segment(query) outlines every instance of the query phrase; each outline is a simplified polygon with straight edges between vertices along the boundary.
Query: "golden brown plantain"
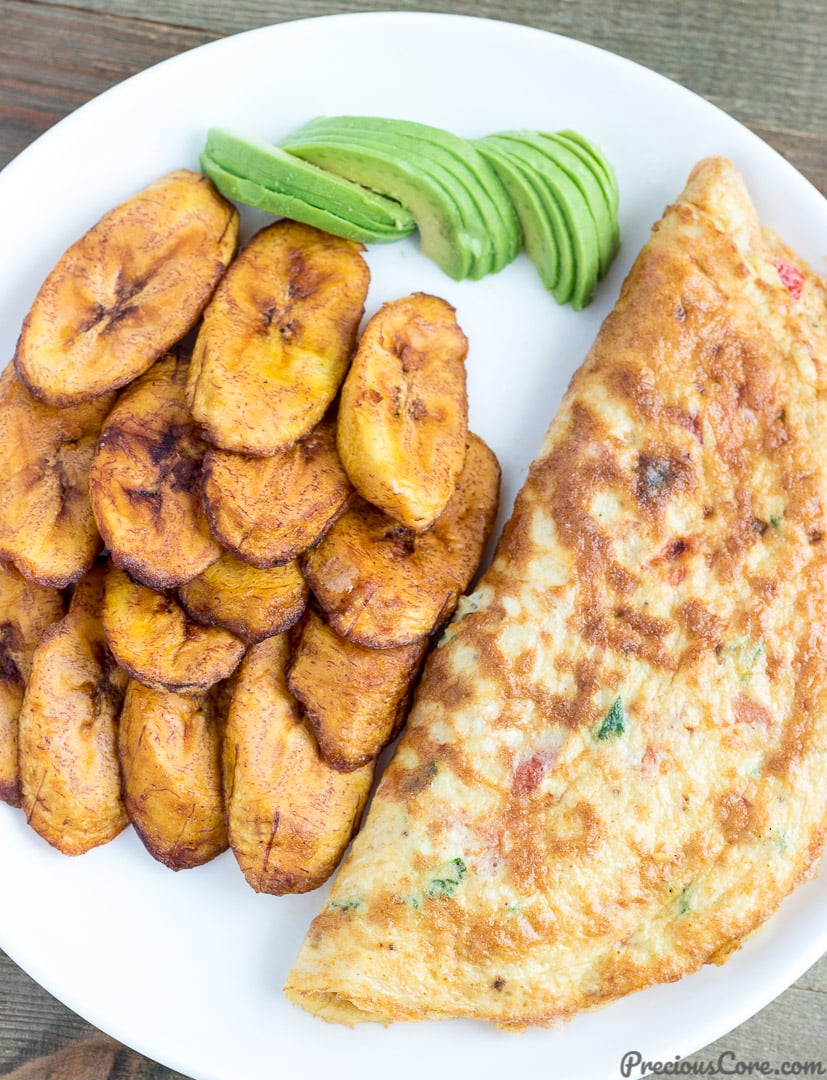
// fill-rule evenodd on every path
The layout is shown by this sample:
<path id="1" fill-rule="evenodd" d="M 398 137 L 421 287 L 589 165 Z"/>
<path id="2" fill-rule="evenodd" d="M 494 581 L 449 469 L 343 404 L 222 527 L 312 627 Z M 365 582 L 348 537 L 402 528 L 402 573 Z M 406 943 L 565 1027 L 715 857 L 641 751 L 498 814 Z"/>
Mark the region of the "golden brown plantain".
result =
<path id="1" fill-rule="evenodd" d="M 340 458 L 352 482 L 362 496 L 407 527 L 420 532 L 430 527 L 448 503 L 465 460 L 468 410 L 465 359 L 469 343 L 456 321 L 454 308 L 444 300 L 427 294 L 416 293 L 385 304 L 366 325 L 341 391 L 337 437 Z"/>
<path id="2" fill-rule="evenodd" d="M 285 669 L 289 655 L 288 634 L 280 634 L 251 647 L 238 673 L 228 717 L 223 754 L 224 786 L 230 844 L 244 876 L 255 891 L 279 895 L 309 891 L 321 885 L 335 869 L 359 823 L 371 787 L 373 764 L 349 773 L 335 771 L 321 757 L 311 730 L 286 685 Z"/>
<path id="3" fill-rule="evenodd" d="M 460 594 L 467 588 L 477 570 L 497 513 L 500 467 L 494 454 L 479 437 L 469 433 L 465 464 L 448 505 L 429 531 L 419 534 L 404 528 L 382 511 L 360 499 L 335 524 L 303 560 L 303 571 L 330 625 L 341 635 L 359 644 L 375 648 L 390 648 L 413 643 L 435 630 L 453 612 Z"/>
<path id="4" fill-rule="evenodd" d="M 359 244 L 332 236 L 311 227 L 284 219 L 259 231 L 236 259 L 207 307 L 193 353 L 187 396 L 194 418 L 204 426 L 206 438 L 221 448 L 256 455 L 270 455 L 286 448 L 313 429 L 337 394 L 352 354 L 368 288 L 369 272 Z"/>
<path id="5" fill-rule="evenodd" d="M 267 568 L 292 560 L 316 541 L 346 508 L 353 494 L 353 489 L 339 460 L 336 448 L 335 421 L 326 417 L 313 431 L 286 450 L 266 458 L 251 457 L 217 449 L 207 450 L 203 470 L 203 499 L 210 526 L 215 536 L 241 559 L 259 568 Z"/>
<path id="6" fill-rule="evenodd" d="M 107 646 L 101 622 L 105 569 L 99 562 L 77 583 L 67 616 L 45 630 L 34 653 L 31 672 L 19 717 L 19 749 L 22 803 L 29 824 L 54 847 L 69 855 L 81 854 L 114 838 L 129 823 L 119 794 L 121 781 L 116 745 L 118 721 L 127 679 L 115 662 Z"/>
<path id="7" fill-rule="evenodd" d="M 316 612 L 311 611 L 303 627 L 288 670 L 288 687 L 299 702 L 312 725 L 322 756 L 333 768 L 348 771 L 373 761 L 403 726 L 411 693 L 429 645 L 428 638 L 398 648 L 378 649 L 359 645 L 335 633 Z"/>
<path id="8" fill-rule="evenodd" d="M 126 572 L 110 564 L 106 578 L 106 589 L 103 610 L 103 623 L 108 643 L 119 665 L 133 678 L 152 688 L 180 691 L 192 691 L 206 689 L 233 673 L 245 651 L 244 643 L 228 630 L 217 626 L 202 626 L 190 619 L 172 592 L 161 592 L 132 581 Z"/>
<path id="9" fill-rule="evenodd" d="M 36 401 L 21 384 L 10 364 L 0 376 L 0 529 L 0 558 L 13 563 L 27 578 L 42 584 L 62 588 L 80 578 L 92 565 L 101 545 L 88 494 L 89 470 L 101 426 L 114 401 L 114 395 L 106 395 L 93 402 L 59 410 Z"/>
<path id="10" fill-rule="evenodd" d="M 23 324 L 15 356 L 16 371 L 33 395 L 50 405 L 63 406 L 86 401 L 123 386 L 142 373 L 193 327 L 236 250 L 239 214 L 202 174 L 180 169 L 161 178 L 112 210 L 65 252 L 42 285 Z"/>
<path id="11" fill-rule="evenodd" d="M 250 644 L 284 631 L 297 622 L 306 608 L 309 590 L 297 560 L 268 569 L 257 569 L 238 559 L 232 553 L 226 553 L 196 578 L 179 588 L 178 593 L 182 605 L 190 618 L 202 624 L 223 626 Z"/>
<path id="12" fill-rule="evenodd" d="M 159 589 L 173 587 L 190 580 L 219 558 L 223 549 L 210 531 L 200 498 L 200 472 L 205 446 L 196 425 L 191 420 L 184 396 L 188 366 L 185 358 L 168 354 L 124 391 L 104 424 L 90 471 L 90 496 L 98 528 L 115 564 L 143 583 Z"/>
<path id="13" fill-rule="evenodd" d="M 221 777 L 221 743 L 224 719 L 219 712 L 214 691 L 181 693 L 149 688 L 131 679 L 126 691 L 119 729 L 118 751 L 123 777 L 123 797 L 128 816 L 140 839 L 153 857 L 173 870 L 191 868 L 206 863 L 228 848 Z"/>
<path id="14" fill-rule="evenodd" d="M 63 596 L 58 590 L 27 581 L 12 568 L 0 564 L 0 799 L 14 806 L 21 804 L 18 750 L 18 718 L 31 668 L 33 653 L 43 631 L 62 617 L 65 610 Z"/>

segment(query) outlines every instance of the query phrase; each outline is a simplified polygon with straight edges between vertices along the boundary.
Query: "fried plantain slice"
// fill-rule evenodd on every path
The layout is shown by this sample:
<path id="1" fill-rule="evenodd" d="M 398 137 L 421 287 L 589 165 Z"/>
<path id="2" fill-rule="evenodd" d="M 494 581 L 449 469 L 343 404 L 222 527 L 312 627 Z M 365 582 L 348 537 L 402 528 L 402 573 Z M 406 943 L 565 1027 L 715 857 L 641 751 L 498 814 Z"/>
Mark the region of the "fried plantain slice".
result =
<path id="1" fill-rule="evenodd" d="M 89 470 L 101 426 L 114 401 L 114 395 L 106 395 L 90 403 L 59 409 L 40 403 L 29 394 L 9 364 L 0 376 L 0 484 L 0 558 L 15 564 L 26 577 L 41 584 L 61 588 L 78 580 L 92 565 L 101 545 L 88 494 Z"/>
<path id="2" fill-rule="evenodd" d="M 19 716 L 19 748 L 22 803 L 29 824 L 49 843 L 66 854 L 78 855 L 111 840 L 129 823 L 120 795 L 121 776 L 117 755 L 117 726 L 127 680 L 107 648 L 101 620 L 105 574 L 104 565 L 99 562 L 77 583 L 67 615 L 44 631 L 34 653 L 31 672 Z"/>
<path id="3" fill-rule="evenodd" d="M 251 457 L 216 449 L 208 450 L 204 460 L 202 493 L 207 516 L 214 535 L 241 559 L 262 569 L 289 562 L 314 543 L 346 508 L 353 494 L 353 489 L 337 455 L 335 420 L 329 417 L 321 421 L 311 432 L 288 449 L 267 458 Z"/>
<path id="4" fill-rule="evenodd" d="M 224 723 L 214 690 L 184 693 L 149 688 L 134 680 L 128 682 L 119 728 L 118 750 L 123 778 L 123 799 L 129 819 L 145 847 L 155 859 L 174 870 L 191 868 L 209 862 L 228 847 L 221 776 L 221 743 Z"/>
<path id="5" fill-rule="evenodd" d="M 288 687 L 303 708 L 313 728 L 322 756 L 333 768 L 349 771 L 373 761 L 396 734 L 404 722 L 411 693 L 429 645 L 428 638 L 398 648 L 378 649 L 359 645 L 342 637 L 329 627 L 318 613 L 310 611 L 288 668 Z"/>
<path id="6" fill-rule="evenodd" d="M 179 588 L 178 593 L 182 605 L 190 618 L 204 625 L 218 625 L 230 630 L 245 642 L 251 644 L 286 630 L 297 622 L 306 608 L 309 590 L 297 560 L 268 569 L 258 569 L 244 562 L 228 552 L 196 578 Z"/>
<path id="7" fill-rule="evenodd" d="M 244 643 L 228 630 L 218 626 L 202 626 L 189 618 L 172 592 L 160 592 L 133 581 L 126 572 L 110 564 L 106 576 L 106 588 L 103 609 L 103 623 L 107 641 L 118 663 L 130 677 L 150 687 L 175 691 L 192 691 L 206 689 L 233 673 L 245 651 Z"/>
<path id="8" fill-rule="evenodd" d="M 217 192 L 209 178 L 186 169 L 167 174 L 112 210 L 65 252 L 43 283 L 23 324 L 15 355 L 16 372 L 35 397 L 53 406 L 65 406 L 88 400 L 127 384 L 162 356 L 193 327 L 236 251 L 239 212 Z"/>
<path id="9" fill-rule="evenodd" d="M 287 634 L 279 634 L 251 647 L 237 675 L 228 718 L 223 751 L 224 786 L 230 844 L 244 876 L 254 890 L 277 895 L 310 891 L 321 885 L 333 873 L 359 823 L 372 785 L 373 765 L 369 764 L 352 772 L 335 771 L 321 757 L 310 727 L 287 687 L 285 672 L 290 648 Z"/>
<path id="10" fill-rule="evenodd" d="M 390 648 L 413 643 L 431 633 L 452 614 L 461 593 L 467 588 L 477 570 L 496 517 L 499 491 L 500 469 L 495 455 L 479 437 L 469 432 L 465 464 L 448 505 L 430 530 L 419 534 L 406 529 L 381 510 L 360 499 L 332 527 L 316 547 L 307 552 L 302 561 L 304 573 L 330 625 L 339 634 L 359 644 L 375 648 Z"/>
<path id="11" fill-rule="evenodd" d="M 173 587 L 192 579 L 220 557 L 223 549 L 210 531 L 200 497 L 200 472 L 205 446 L 196 425 L 192 422 L 184 396 L 189 362 L 183 357 L 171 354 L 160 360 L 122 393 L 103 426 L 90 472 L 90 497 L 98 527 L 115 565 L 128 571 L 134 578 L 157 589 Z"/>
<path id="12" fill-rule="evenodd" d="M 407 527 L 420 532 L 430 527 L 448 503 L 465 460 L 468 410 L 465 360 L 469 343 L 456 321 L 455 309 L 444 300 L 427 294 L 416 293 L 383 305 L 366 326 L 341 391 L 337 437 L 339 456 L 352 482 L 362 496 Z"/>
<path id="13" fill-rule="evenodd" d="M 61 591 L 27 581 L 12 568 L 0 564 L 0 800 L 19 807 L 21 803 L 18 751 L 18 718 L 30 672 L 34 650 L 44 630 L 63 617 L 65 608 Z"/>
<path id="14" fill-rule="evenodd" d="M 283 450 L 313 429 L 337 394 L 354 349 L 369 282 L 369 272 L 358 243 L 333 236 L 306 225 L 284 219 L 257 232 L 235 261 L 206 309 L 193 353 L 187 397 L 193 416 L 204 427 L 206 438 L 217 446 L 242 453 L 267 456 Z"/>

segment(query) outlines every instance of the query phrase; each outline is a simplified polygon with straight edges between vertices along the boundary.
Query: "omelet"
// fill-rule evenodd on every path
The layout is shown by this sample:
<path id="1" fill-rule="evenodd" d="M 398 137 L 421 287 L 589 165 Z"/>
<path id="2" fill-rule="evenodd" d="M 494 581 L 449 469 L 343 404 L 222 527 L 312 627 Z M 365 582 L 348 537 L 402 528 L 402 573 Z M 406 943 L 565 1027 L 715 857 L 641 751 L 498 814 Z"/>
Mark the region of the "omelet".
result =
<path id="1" fill-rule="evenodd" d="M 761 225 L 739 172 L 726 160 L 711 157 L 695 165 L 684 190 L 654 228 L 549 428 L 486 573 L 459 607 L 427 665 L 408 725 L 373 800 L 367 820 L 301 947 L 285 989 L 290 1000 L 328 1020 L 346 1023 L 471 1017 L 508 1029 L 563 1023 L 577 1013 L 725 960 L 817 866 L 827 811 L 827 462 L 822 445 L 827 426 L 827 284 Z"/>

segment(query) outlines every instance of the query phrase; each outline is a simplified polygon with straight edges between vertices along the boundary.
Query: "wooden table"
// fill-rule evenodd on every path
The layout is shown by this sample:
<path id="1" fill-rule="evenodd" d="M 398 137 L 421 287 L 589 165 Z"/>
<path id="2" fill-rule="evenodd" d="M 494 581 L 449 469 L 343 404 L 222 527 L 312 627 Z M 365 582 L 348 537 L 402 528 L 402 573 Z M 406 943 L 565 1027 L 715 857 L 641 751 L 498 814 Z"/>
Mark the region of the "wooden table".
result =
<path id="1" fill-rule="evenodd" d="M 346 0 L 338 5 L 319 0 L 198 0 L 143 0 L 140 4 L 119 0 L 0 0 L 0 167 L 64 115 L 113 84 L 155 62 L 224 35 L 275 22 L 348 10 L 416 9 L 449 11 L 517 22 L 582 39 L 650 67 L 697 92 L 729 112 L 787 157 L 823 194 L 827 194 L 827 5 L 823 0 L 698 0 L 688 5 L 665 0 L 557 0 L 556 4 L 535 0 L 472 0 L 383 3 L 372 0 Z M 21 1080 L 127 1080 L 171 1080 L 179 1075 L 119 1045 L 59 1004 L 0 952 L 0 1075 Z M 827 1071 L 827 956 L 776 1001 L 736 1031 L 694 1056 L 693 1062 L 709 1062 L 727 1051 L 729 1063 L 819 1061 Z"/>

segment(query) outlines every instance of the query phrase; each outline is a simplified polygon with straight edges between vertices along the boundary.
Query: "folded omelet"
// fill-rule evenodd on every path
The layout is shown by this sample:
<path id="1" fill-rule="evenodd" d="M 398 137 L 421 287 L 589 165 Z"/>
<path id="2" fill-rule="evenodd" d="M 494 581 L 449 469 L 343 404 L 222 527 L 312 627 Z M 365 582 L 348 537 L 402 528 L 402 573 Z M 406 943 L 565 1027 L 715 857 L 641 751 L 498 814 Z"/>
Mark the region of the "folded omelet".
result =
<path id="1" fill-rule="evenodd" d="M 408 726 L 376 794 L 366 822 L 309 932 L 285 987 L 289 999 L 327 1019 L 346 1023 L 474 1016 L 504 1027 L 552 1024 L 641 988 L 724 961 L 816 867 L 827 815 L 827 284 L 761 226 L 738 171 L 724 159 L 697 164 L 684 191 L 655 227 L 553 420 L 487 573 L 459 610 L 428 663 Z"/>

